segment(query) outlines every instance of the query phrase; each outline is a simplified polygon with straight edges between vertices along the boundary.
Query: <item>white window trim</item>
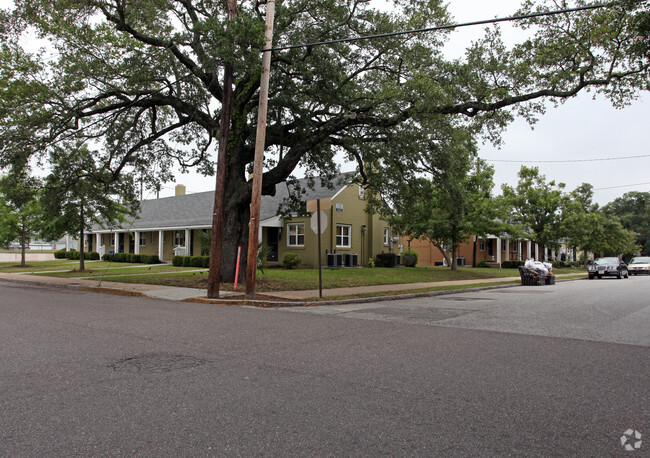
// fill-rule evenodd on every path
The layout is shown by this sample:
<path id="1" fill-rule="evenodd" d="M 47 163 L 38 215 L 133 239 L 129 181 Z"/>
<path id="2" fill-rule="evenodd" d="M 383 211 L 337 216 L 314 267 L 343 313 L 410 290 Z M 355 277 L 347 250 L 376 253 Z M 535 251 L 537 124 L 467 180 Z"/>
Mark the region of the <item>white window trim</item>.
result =
<path id="1" fill-rule="evenodd" d="M 384 244 L 385 246 L 389 245 L 389 228 L 385 227 L 387 228 L 384 228 Z"/>
<path id="2" fill-rule="evenodd" d="M 288 223 L 287 226 L 287 233 L 286 237 L 287 247 L 304 247 L 305 235 L 305 223 Z M 295 242 L 293 245 L 291 242 L 291 237 L 295 237 Z M 302 236 L 302 245 L 299 241 L 300 236 Z M 299 228 L 302 228 L 302 231 L 299 231 Z"/>
<path id="3" fill-rule="evenodd" d="M 352 236 L 352 226 L 345 224 L 336 224 L 336 248 L 351 248 L 352 244 L 351 238 Z M 347 235 L 339 235 L 339 228 L 347 228 Z M 344 240 L 346 237 L 348 241 L 348 245 L 339 244 L 339 239 Z"/>
<path id="4" fill-rule="evenodd" d="M 486 247 L 486 243 L 484 239 L 481 239 L 479 242 L 479 251 L 485 251 Z"/>
<path id="5" fill-rule="evenodd" d="M 183 230 L 175 230 L 173 234 L 174 240 L 174 245 L 177 246 L 185 246 L 185 231 Z M 182 242 L 183 243 L 179 243 L 177 242 Z"/>
<path id="6" fill-rule="evenodd" d="M 146 233 L 144 232 L 140 232 L 139 235 L 139 246 L 146 246 Z"/>

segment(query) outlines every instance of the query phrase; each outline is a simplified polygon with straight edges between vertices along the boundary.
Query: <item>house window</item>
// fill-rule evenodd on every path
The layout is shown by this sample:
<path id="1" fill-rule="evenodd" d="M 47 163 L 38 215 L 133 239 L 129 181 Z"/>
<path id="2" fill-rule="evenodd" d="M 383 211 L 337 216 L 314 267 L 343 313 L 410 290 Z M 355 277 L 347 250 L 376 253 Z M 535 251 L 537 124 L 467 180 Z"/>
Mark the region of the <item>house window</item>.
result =
<path id="1" fill-rule="evenodd" d="M 515 253 L 517 253 L 518 249 L 518 244 L 516 241 L 514 244 L 513 242 L 513 247 L 512 251 Z"/>
<path id="2" fill-rule="evenodd" d="M 389 243 L 389 228 L 384 228 L 384 245 L 388 245 Z"/>
<path id="3" fill-rule="evenodd" d="M 139 235 L 139 246 L 146 246 L 146 233 L 142 232 L 140 232 Z"/>
<path id="4" fill-rule="evenodd" d="M 174 245 L 177 246 L 184 246 L 185 244 L 185 231 L 183 230 L 176 230 L 178 231 L 174 231 Z"/>
<path id="5" fill-rule="evenodd" d="M 303 247 L 305 242 L 305 227 L 304 223 L 292 223 L 287 225 L 287 230 L 288 234 L 287 241 L 287 245 L 291 247 Z"/>
<path id="6" fill-rule="evenodd" d="M 336 232 L 336 247 L 342 247 L 347 248 L 351 247 L 351 225 L 337 225 Z"/>
<path id="7" fill-rule="evenodd" d="M 360 200 L 365 198 L 365 190 L 363 186 L 363 185 L 360 184 L 358 190 Z"/>
<path id="8" fill-rule="evenodd" d="M 151 238 L 151 243 L 152 245 L 156 243 L 155 238 L 155 232 L 151 231 L 153 232 L 150 232 L 151 235 L 150 240 Z"/>
<path id="9" fill-rule="evenodd" d="M 506 248 L 507 248 L 506 244 L 503 240 L 502 242 L 502 251 L 505 252 L 506 252 Z"/>
<path id="10" fill-rule="evenodd" d="M 483 239 L 481 239 L 479 243 L 479 250 L 481 251 L 485 251 L 485 240 Z"/>

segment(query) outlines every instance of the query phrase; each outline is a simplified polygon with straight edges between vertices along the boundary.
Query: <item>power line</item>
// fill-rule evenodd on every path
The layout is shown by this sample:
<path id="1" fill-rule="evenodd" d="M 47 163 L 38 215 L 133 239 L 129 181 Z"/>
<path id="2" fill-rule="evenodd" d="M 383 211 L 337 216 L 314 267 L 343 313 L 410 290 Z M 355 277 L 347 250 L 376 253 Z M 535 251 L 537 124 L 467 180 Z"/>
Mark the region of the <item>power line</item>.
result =
<path id="1" fill-rule="evenodd" d="M 604 190 L 614 189 L 628 187 L 633 187 L 637 186 L 650 185 L 650 182 L 647 182 L 643 183 L 631 184 L 625 185 L 613 186 L 609 187 L 593 188 L 593 191 Z"/>
<path id="2" fill-rule="evenodd" d="M 603 4 L 592 5 L 552 11 L 527 14 L 528 15 L 513 16 L 455 24 L 403 31 L 340 39 L 318 42 L 269 48 L 260 50 L 261 54 L 268 51 L 277 51 L 301 48 L 318 46 L 380 38 L 391 37 L 403 35 L 453 29 L 461 27 L 465 27 L 512 21 L 546 16 L 550 16 L 580 11 L 607 7 Z"/>
<path id="3" fill-rule="evenodd" d="M 588 159 L 560 160 L 522 160 L 488 159 L 484 158 L 484 160 L 490 162 L 513 163 L 570 163 L 593 162 L 621 160 L 644 158 L 650 157 L 650 154 L 646 155 L 629 156 L 621 157 L 598 158 Z"/>

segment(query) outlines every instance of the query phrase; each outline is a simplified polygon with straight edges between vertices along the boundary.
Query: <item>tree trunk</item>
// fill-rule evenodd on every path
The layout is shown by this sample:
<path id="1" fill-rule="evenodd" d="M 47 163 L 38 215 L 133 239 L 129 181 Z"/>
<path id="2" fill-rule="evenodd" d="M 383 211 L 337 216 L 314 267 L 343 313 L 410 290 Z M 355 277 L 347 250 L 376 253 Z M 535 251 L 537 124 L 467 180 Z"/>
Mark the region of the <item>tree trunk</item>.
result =
<path id="1" fill-rule="evenodd" d="M 472 263 L 472 267 L 475 268 L 476 266 L 476 253 L 478 237 L 475 236 L 473 242 L 473 246 Z"/>
<path id="2" fill-rule="evenodd" d="M 452 265 L 452 261 L 450 257 L 448 252 L 442 248 L 441 244 L 440 244 L 436 242 L 432 242 L 439 250 L 443 256 L 448 266 L 450 266 Z"/>
<path id="3" fill-rule="evenodd" d="M 84 239 L 85 235 L 84 230 L 84 207 L 82 202 L 80 206 L 80 215 L 81 227 L 80 231 L 79 250 L 79 267 L 80 271 L 85 271 L 84 250 L 84 244 L 85 240 Z"/>
<path id="4" fill-rule="evenodd" d="M 21 229 L 21 267 L 24 268 L 26 267 L 26 238 L 27 240 L 24 220 Z"/>
<path id="5" fill-rule="evenodd" d="M 248 228 L 250 216 L 250 189 L 243 176 L 233 176 L 233 170 L 231 166 L 226 186 L 226 194 L 224 214 L 224 221 L 221 264 L 221 282 L 234 283 L 237 261 L 237 250 L 241 245 L 242 253 L 247 253 L 248 241 Z M 245 279 L 241 277 L 246 270 L 246 256 L 242 255 L 240 266 L 240 283 Z"/>
<path id="6" fill-rule="evenodd" d="M 457 248 L 456 244 L 453 244 L 452 247 L 452 260 L 451 269 L 452 271 L 456 271 L 457 269 Z"/>

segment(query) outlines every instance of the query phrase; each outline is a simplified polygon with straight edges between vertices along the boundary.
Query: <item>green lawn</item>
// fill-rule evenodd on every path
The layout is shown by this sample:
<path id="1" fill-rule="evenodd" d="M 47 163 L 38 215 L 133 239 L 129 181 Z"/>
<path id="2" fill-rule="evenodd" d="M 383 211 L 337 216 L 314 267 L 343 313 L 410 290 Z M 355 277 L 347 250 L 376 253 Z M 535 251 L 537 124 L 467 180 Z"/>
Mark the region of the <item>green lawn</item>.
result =
<path id="1" fill-rule="evenodd" d="M 484 269 L 460 268 L 456 272 L 444 267 L 418 267 L 414 268 L 377 268 L 339 269 L 335 270 L 323 269 L 323 288 L 334 288 L 375 285 L 448 281 L 455 280 L 488 279 L 519 276 L 518 269 Z M 122 275 L 116 270 L 111 270 L 103 276 L 108 281 L 154 284 L 180 287 L 207 288 L 208 271 L 189 268 L 174 268 L 168 265 L 166 269 L 133 268 L 127 271 L 130 275 Z M 274 269 L 266 269 L 263 273 L 258 271 L 256 290 L 262 292 L 314 289 L 318 289 L 318 269 L 298 269 L 294 270 Z M 580 269 L 558 269 L 555 273 L 572 273 L 585 274 Z M 222 284 L 221 288 L 225 290 L 233 289 L 233 284 Z M 100 276 L 103 274 L 94 272 L 90 276 Z M 79 272 L 67 275 L 82 276 Z M 243 277 L 239 281 L 243 288 Z"/>
<path id="2" fill-rule="evenodd" d="M 31 262 L 26 269 L 18 267 L 13 263 L 0 263 L 0 272 L 19 272 L 39 275 L 84 278 L 102 278 L 107 281 L 150 284 L 184 287 L 207 288 L 208 270 L 186 267 L 177 267 L 167 264 L 147 266 L 141 264 L 113 263 L 98 261 L 86 262 L 86 271 L 79 271 L 79 261 L 57 260 L 43 262 Z M 445 267 L 419 267 L 413 268 L 376 268 L 322 269 L 323 288 L 333 288 L 392 284 L 489 279 L 520 276 L 517 269 L 477 268 L 463 267 L 454 272 Z M 258 271 L 256 289 L 261 292 L 314 289 L 318 289 L 318 269 L 302 269 L 288 270 L 276 268 L 268 268 L 263 272 Z M 555 273 L 568 273 L 585 274 L 582 269 L 556 269 Z M 233 284 L 221 284 L 224 290 L 233 289 Z M 243 287 L 243 274 L 239 280 Z"/>

